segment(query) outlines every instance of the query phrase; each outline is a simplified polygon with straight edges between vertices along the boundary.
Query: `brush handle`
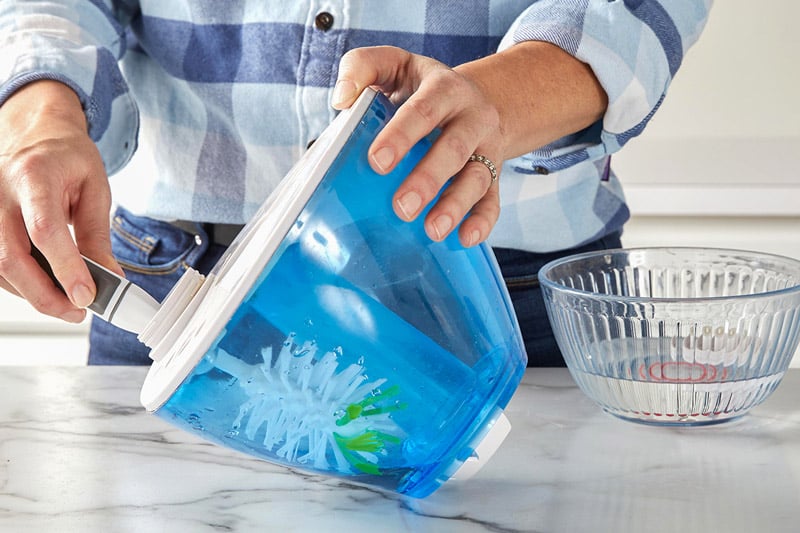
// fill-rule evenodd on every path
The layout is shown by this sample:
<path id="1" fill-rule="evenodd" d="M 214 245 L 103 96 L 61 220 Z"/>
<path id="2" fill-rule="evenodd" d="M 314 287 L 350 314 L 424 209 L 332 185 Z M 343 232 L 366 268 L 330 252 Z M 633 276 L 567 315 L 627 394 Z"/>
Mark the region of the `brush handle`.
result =
<path id="1" fill-rule="evenodd" d="M 160 304 L 153 297 L 140 287 L 86 257 L 82 256 L 96 287 L 95 299 L 87 308 L 98 317 L 118 327 L 138 334 L 146 328 L 160 308 Z M 31 254 L 60 290 L 66 294 L 63 287 L 55 277 L 51 267 L 41 252 L 31 244 Z"/>

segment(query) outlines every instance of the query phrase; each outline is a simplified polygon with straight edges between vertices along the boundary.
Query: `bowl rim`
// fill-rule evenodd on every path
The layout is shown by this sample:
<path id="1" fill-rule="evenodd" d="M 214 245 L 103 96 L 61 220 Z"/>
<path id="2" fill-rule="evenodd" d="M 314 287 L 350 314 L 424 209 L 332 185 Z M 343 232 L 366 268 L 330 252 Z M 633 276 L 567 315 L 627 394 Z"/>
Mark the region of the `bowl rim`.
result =
<path id="1" fill-rule="evenodd" d="M 771 259 L 795 264 L 800 270 L 800 260 L 784 255 L 766 252 L 733 248 L 694 246 L 639 246 L 635 247 L 623 247 L 591 251 L 572 254 L 547 262 L 538 271 L 538 279 L 541 286 L 563 293 L 606 301 L 637 303 L 717 303 L 728 301 L 739 301 L 762 298 L 770 296 L 782 296 L 800 292 L 800 278 L 794 286 L 775 290 L 750 294 L 719 296 L 687 297 L 659 297 L 614 295 L 594 292 L 561 284 L 546 277 L 553 269 L 564 264 L 593 257 L 623 253 L 656 251 L 660 252 L 671 251 L 678 253 L 685 253 L 702 251 L 718 254 L 742 254 L 755 258 Z"/>

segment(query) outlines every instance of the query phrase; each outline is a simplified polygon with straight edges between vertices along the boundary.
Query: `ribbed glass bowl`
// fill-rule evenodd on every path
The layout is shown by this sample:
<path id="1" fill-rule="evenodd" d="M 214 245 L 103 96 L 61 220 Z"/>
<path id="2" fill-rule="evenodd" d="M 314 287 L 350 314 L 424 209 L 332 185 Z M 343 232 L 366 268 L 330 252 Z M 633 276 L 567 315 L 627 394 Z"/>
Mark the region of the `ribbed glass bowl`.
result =
<path id="1" fill-rule="evenodd" d="M 706 425 L 738 417 L 765 400 L 779 384 L 800 342 L 800 261 L 780 256 L 746 251 L 702 248 L 642 248 L 599 251 L 570 256 L 543 265 L 539 276 L 550 321 L 567 366 L 578 386 L 607 412 L 628 420 L 661 425 Z"/>

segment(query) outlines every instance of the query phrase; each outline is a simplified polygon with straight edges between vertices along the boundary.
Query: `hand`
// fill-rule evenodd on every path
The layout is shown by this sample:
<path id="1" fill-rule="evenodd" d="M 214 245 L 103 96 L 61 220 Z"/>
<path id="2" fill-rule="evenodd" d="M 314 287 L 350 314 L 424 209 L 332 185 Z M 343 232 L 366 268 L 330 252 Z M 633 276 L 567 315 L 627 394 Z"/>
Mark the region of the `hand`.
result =
<path id="1" fill-rule="evenodd" d="M 65 85 L 54 81 L 36 81 L 20 89 L 0 107 L 0 287 L 26 299 L 40 312 L 72 322 L 81 322 L 85 316 L 84 308 L 94 300 L 96 287 L 78 251 L 117 272 L 123 274 L 111 253 L 108 219 L 111 195 L 103 163 L 95 145 L 88 136 L 85 116 L 76 94 Z M 31 255 L 31 243 L 41 251 L 69 298 L 58 289 Z M 75 242 L 69 230 L 69 224 L 73 225 Z"/>
<path id="2" fill-rule="evenodd" d="M 425 231 L 432 240 L 441 241 L 460 223 L 459 238 L 463 246 L 473 246 L 485 240 L 498 219 L 500 210 L 498 186 L 485 164 L 467 161 L 473 153 L 480 154 L 494 162 L 498 175 L 504 158 L 503 139 L 498 111 L 477 84 L 469 78 L 433 59 L 392 47 L 372 47 L 352 50 L 343 56 L 333 99 L 333 106 L 340 109 L 350 106 L 366 86 L 374 86 L 389 96 L 394 103 L 402 105 L 371 145 L 368 156 L 373 169 L 382 175 L 390 172 L 414 144 L 438 127 L 442 131 L 429 151 L 400 186 L 393 197 L 393 210 L 402 220 L 411 221 L 433 200 L 448 180 L 454 178 L 425 218 Z"/>
<path id="3" fill-rule="evenodd" d="M 526 41 L 452 69 L 432 59 L 391 47 L 362 48 L 353 50 L 343 56 L 333 97 L 333 106 L 340 109 L 350 106 L 366 86 L 375 86 L 401 107 L 369 148 L 370 163 L 377 172 L 388 173 L 416 142 L 438 126 L 442 132 L 429 152 L 399 188 L 393 199 L 394 210 L 403 220 L 413 220 L 453 175 L 453 181 L 426 216 L 425 229 L 432 239 L 441 240 L 462 220 L 459 230 L 460 241 L 468 247 L 487 239 L 500 214 L 498 182 L 492 183 L 489 169 L 479 162 L 466 162 L 473 153 L 482 155 L 493 162 L 499 175 L 502 162 L 529 152 L 570 134 L 580 131 L 602 119 L 608 104 L 607 95 L 590 67 L 554 44 L 541 41 Z"/>

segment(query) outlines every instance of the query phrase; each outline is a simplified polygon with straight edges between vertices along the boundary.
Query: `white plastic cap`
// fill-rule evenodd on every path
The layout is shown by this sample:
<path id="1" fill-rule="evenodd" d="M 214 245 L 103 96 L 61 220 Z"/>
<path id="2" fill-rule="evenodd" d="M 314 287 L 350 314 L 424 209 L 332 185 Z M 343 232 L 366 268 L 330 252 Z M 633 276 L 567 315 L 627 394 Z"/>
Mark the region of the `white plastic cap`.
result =
<path id="1" fill-rule="evenodd" d="M 450 476 L 450 480 L 462 481 L 470 478 L 476 474 L 490 459 L 508 435 L 511 429 L 511 424 L 502 411 L 490 426 L 485 434 L 475 447 L 472 455 L 464 461 L 460 467 Z"/>
<path id="2" fill-rule="evenodd" d="M 169 293 L 153 317 L 145 327 L 139 329 L 138 339 L 151 349 L 150 356 L 155 362 L 161 360 L 164 354 L 164 349 L 159 349 L 159 344 L 170 346 L 174 341 L 174 337 L 177 333 L 173 327 L 178 320 L 185 312 L 202 285 L 205 279 L 203 275 L 190 267 L 186 271 Z"/>

